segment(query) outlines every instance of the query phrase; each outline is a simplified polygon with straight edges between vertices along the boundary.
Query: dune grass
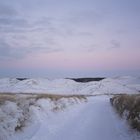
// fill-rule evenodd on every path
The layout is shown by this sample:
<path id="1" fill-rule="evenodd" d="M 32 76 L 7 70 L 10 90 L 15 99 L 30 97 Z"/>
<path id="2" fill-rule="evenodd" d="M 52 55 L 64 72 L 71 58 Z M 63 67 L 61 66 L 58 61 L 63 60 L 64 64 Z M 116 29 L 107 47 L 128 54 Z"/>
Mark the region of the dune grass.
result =
<path id="1" fill-rule="evenodd" d="M 16 100 L 16 95 L 11 95 L 7 93 L 8 94 L 0 94 L 0 105 L 4 103 L 6 101 L 11 101 L 15 102 Z"/>
<path id="2" fill-rule="evenodd" d="M 15 101 L 15 100 L 20 98 L 29 99 L 33 99 L 37 100 L 42 99 L 51 99 L 52 101 L 56 101 L 63 98 L 73 98 L 81 100 L 86 100 L 86 98 L 87 100 L 86 95 L 64 95 L 60 94 L 62 95 L 54 94 L 49 94 L 41 93 L 37 94 L 33 93 L 0 93 L 0 103 L 1 103 L 7 100 L 10 101 Z"/>
<path id="3" fill-rule="evenodd" d="M 0 93 L 0 114 L 3 114 L 3 116 L 0 116 L 0 125 L 6 125 L 6 131 L 9 131 L 11 128 L 13 132 L 22 131 L 24 128 L 28 123 L 32 117 L 32 108 L 37 108 L 41 110 L 51 111 L 55 113 L 59 111 L 63 111 L 65 109 L 69 106 L 80 102 L 87 101 L 87 100 L 86 96 L 82 95 L 64 95 L 46 94 L 24 93 Z M 14 125 L 14 127 L 10 127 L 9 129 L 7 118 L 3 117 L 5 115 L 5 111 L 2 109 L 8 106 L 9 111 L 8 109 L 7 111 L 9 112 L 12 111 L 12 113 L 9 113 L 9 118 L 11 117 L 11 121 L 15 115 L 16 117 L 16 114 L 20 114 L 22 116 L 17 116 L 17 120 Z M 45 103 L 42 107 L 42 102 L 48 102 L 51 104 L 48 107 Z M 14 111 L 12 108 L 10 110 L 9 108 L 11 107 L 13 106 L 9 106 L 7 105 L 11 104 L 15 106 L 15 107 Z M 12 116 L 10 115 L 14 114 L 14 116 Z M 44 100 L 45 98 L 45 101 Z"/>
<path id="4" fill-rule="evenodd" d="M 128 122 L 132 128 L 137 130 L 140 131 L 140 94 L 131 95 L 127 95 L 123 94 L 125 95 L 120 95 L 114 96 L 114 97 L 110 99 L 110 101 L 113 107 L 114 107 L 121 117 L 125 118 Z"/>

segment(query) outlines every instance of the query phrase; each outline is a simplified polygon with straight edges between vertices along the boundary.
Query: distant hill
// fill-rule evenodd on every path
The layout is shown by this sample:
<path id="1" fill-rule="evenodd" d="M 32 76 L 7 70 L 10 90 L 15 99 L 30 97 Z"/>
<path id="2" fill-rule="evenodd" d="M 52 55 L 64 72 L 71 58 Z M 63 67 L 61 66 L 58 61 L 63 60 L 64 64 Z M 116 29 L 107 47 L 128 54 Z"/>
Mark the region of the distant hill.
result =
<path id="1" fill-rule="evenodd" d="M 65 79 L 70 79 L 75 81 L 78 82 L 82 82 L 82 83 L 94 81 L 100 81 L 106 78 L 104 77 L 97 77 L 95 78 L 67 78 Z"/>
<path id="2" fill-rule="evenodd" d="M 20 81 L 21 81 L 29 79 L 30 78 L 15 78 Z"/>
<path id="3" fill-rule="evenodd" d="M 87 82 L 96 81 L 100 81 L 106 78 L 104 77 L 96 77 L 94 78 L 64 78 L 66 79 L 75 80 L 73 81 L 85 83 Z M 29 78 L 15 78 L 20 81 L 31 79 Z"/>

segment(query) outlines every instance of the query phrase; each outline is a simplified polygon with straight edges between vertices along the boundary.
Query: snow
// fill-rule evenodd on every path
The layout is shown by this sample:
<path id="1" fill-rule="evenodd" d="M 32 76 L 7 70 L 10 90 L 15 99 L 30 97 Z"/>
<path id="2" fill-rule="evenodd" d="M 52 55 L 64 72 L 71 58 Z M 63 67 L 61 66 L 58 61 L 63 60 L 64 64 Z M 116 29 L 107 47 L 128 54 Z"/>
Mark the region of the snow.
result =
<path id="1" fill-rule="evenodd" d="M 110 104 L 109 99 L 111 97 L 106 94 L 114 94 L 123 93 L 132 94 L 139 93 L 140 89 L 140 78 L 127 76 L 123 77 L 107 78 L 101 81 L 95 81 L 84 83 L 79 83 L 69 79 L 57 79 L 51 80 L 44 78 L 38 78 L 28 79 L 21 81 L 14 78 L 0 78 L 0 93 L 17 93 L 17 99 L 12 101 L 8 100 L 4 102 L 0 102 L 0 140 L 47 140 L 94 140 L 140 140 L 140 135 L 132 131 L 123 119 L 122 121 L 114 111 Z M 74 95 L 78 94 L 81 95 L 98 95 L 96 96 L 87 97 L 88 101 L 74 98 L 61 98 L 57 100 L 53 100 L 49 98 L 47 98 L 36 100 L 33 98 L 27 99 L 24 95 L 19 93 L 37 93 L 35 94 L 45 93 L 67 95 L 71 94 Z"/>
<path id="2" fill-rule="evenodd" d="M 15 78 L 6 78 L 0 79 L 0 92 L 4 92 L 23 93 L 43 93 L 62 94 L 97 94 L 112 93 L 110 94 L 117 93 L 128 93 L 132 94 L 134 93 L 138 93 L 140 89 L 140 78 L 139 78 L 127 76 L 123 77 L 119 77 L 111 78 L 107 78 L 101 81 L 96 81 L 85 83 L 79 83 L 69 79 L 57 79 L 51 80 L 44 78 L 40 78 L 28 79 L 21 81 L 20 81 Z"/>
<path id="3" fill-rule="evenodd" d="M 3 139 L 8 139 L 9 136 L 15 132 L 15 128 L 19 125 L 19 119 L 22 119 L 23 117 L 22 111 L 16 104 L 16 103 L 8 101 L 6 101 L 5 104 L 3 104 L 0 108 L 0 131 L 2 131 L 2 133 L 0 133 L 0 139 L 5 140 Z M 8 133 L 8 135 L 5 134 Z"/>
<path id="4" fill-rule="evenodd" d="M 38 116 L 38 120 L 41 124 L 39 128 L 34 134 L 33 136 L 28 139 L 31 140 L 46 140 L 44 139 L 53 140 L 94 140 L 92 139 L 101 140 L 136 140 L 134 139 L 139 140 L 140 136 L 135 133 L 132 133 L 127 125 L 124 121 L 119 119 L 119 118 L 112 109 L 109 102 L 108 103 L 109 97 L 105 96 L 96 97 L 91 97 L 87 103 L 79 104 L 77 104 L 68 108 L 68 109 L 64 110 L 61 112 L 56 112 L 52 114 L 44 115 L 39 111 L 35 111 Z M 42 105 L 44 105 L 44 101 L 42 99 Z M 20 138 L 19 135 L 18 138 Z"/>

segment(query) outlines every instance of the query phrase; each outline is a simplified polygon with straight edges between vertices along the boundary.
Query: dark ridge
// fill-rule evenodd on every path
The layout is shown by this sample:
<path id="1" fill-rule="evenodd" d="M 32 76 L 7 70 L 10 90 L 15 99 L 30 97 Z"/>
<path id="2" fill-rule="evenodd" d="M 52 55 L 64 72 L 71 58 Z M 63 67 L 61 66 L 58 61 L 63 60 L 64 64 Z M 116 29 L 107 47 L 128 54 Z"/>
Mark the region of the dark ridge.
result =
<path id="1" fill-rule="evenodd" d="M 29 78 L 15 78 L 20 81 L 27 80 Z"/>
<path id="2" fill-rule="evenodd" d="M 65 79 L 70 79 L 76 81 L 76 82 L 80 82 L 84 83 L 94 81 L 100 81 L 106 78 L 104 77 L 97 77 L 95 78 L 67 78 Z"/>

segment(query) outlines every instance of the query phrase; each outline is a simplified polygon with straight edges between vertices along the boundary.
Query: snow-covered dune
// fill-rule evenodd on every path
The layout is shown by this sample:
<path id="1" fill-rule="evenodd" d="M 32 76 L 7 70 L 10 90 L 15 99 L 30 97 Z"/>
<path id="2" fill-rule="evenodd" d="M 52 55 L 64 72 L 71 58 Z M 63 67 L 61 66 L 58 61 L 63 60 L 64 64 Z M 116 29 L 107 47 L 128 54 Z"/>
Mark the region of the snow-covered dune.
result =
<path id="1" fill-rule="evenodd" d="M 35 78 L 31 79 L 19 80 L 15 78 L 6 78 L 0 79 L 0 140 L 47 140 L 45 139 L 52 140 L 94 140 L 92 139 L 99 140 L 140 140 L 140 135 L 136 135 L 136 134 L 129 131 L 129 127 L 117 116 L 111 107 L 109 102 L 109 98 L 108 94 L 117 94 L 122 93 L 133 94 L 140 93 L 140 78 L 132 77 L 126 76 L 128 77 L 123 77 L 107 78 L 103 80 L 99 81 L 93 81 L 84 83 L 76 82 L 72 80 L 68 79 L 57 79 L 51 80 L 44 78 Z M 85 96 L 87 95 L 100 95 L 98 96 Z M 21 93 L 29 93 L 27 94 L 19 94 Z M 10 94 L 12 93 L 18 93 L 16 94 Z M 30 94 L 32 93 L 38 93 L 36 94 Z"/>
<path id="2" fill-rule="evenodd" d="M 43 93 L 62 94 L 95 94 L 114 93 L 129 93 L 133 94 L 134 93 L 138 93 L 140 89 L 140 78 L 139 78 L 127 76 L 123 77 L 119 77 L 111 78 L 107 78 L 101 81 L 95 81 L 83 83 L 72 81 L 74 80 L 66 79 L 58 79 L 50 80 L 46 78 L 38 78 L 22 80 L 23 81 L 18 80 L 15 78 L 6 78 L 0 79 L 0 92 L 13 92 L 20 93 L 18 92 L 27 93 L 31 93 L 29 92 L 36 93 Z"/>
<path id="3" fill-rule="evenodd" d="M 55 109 L 56 104 L 50 100 L 41 99 L 37 101 L 34 105 L 30 105 L 27 100 L 22 102 L 19 107 L 17 104 L 12 102 L 6 102 L 1 108 L 1 118 L 4 117 L 5 119 L 0 126 L 0 140 L 58 140 L 94 140 L 92 139 L 99 140 L 139 140 L 140 136 L 130 130 L 128 126 L 124 121 L 120 120 L 113 110 L 110 105 L 108 96 L 95 96 L 97 97 L 92 97 L 86 102 L 75 104 L 73 99 L 69 100 L 62 99 L 57 103 L 60 108 L 65 106 L 66 108 L 60 111 L 50 111 Z M 28 113 L 25 116 L 24 113 Z M 26 118 L 26 123 L 25 121 Z"/>

